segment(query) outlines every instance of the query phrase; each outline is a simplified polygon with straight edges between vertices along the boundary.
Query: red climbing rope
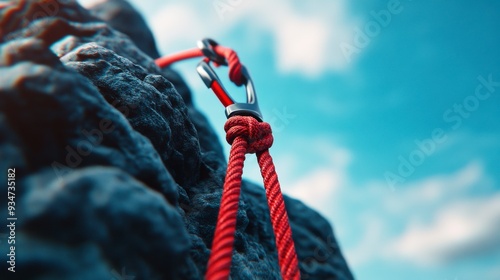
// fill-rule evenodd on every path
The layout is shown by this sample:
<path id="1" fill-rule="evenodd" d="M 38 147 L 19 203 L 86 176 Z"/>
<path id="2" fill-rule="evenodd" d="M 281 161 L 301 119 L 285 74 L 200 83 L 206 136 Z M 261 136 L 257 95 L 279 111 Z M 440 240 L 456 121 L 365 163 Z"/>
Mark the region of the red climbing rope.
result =
<path id="1" fill-rule="evenodd" d="M 271 219 L 278 251 L 279 263 L 283 279 L 301 279 L 294 244 L 286 210 L 278 179 L 269 150 L 273 142 L 273 138 L 270 125 L 264 122 L 260 122 L 250 116 L 232 116 L 225 124 L 227 142 L 232 145 L 229 160 L 216 229 L 206 275 L 206 279 L 228 279 L 230 269 L 236 222 L 244 161 L 246 153 L 256 153 L 258 161 L 264 181 Z"/>
<path id="2" fill-rule="evenodd" d="M 215 53 L 215 54 L 225 59 L 229 68 L 229 76 L 230 80 L 238 86 L 242 85 L 241 63 L 235 51 L 229 48 L 219 45 L 215 45 L 211 47 Z M 155 62 L 160 68 L 164 68 L 169 66 L 174 63 L 183 60 L 199 57 L 205 56 L 201 49 L 195 48 L 159 58 Z M 216 66 L 220 66 L 222 64 L 217 63 L 217 61 L 213 61 Z M 210 59 L 204 58 L 208 61 Z"/>
<path id="3" fill-rule="evenodd" d="M 163 68 L 167 67 L 176 62 L 187 59 L 198 57 L 202 57 L 203 55 L 202 51 L 198 48 L 194 48 L 196 49 L 192 49 L 176 53 L 156 59 L 155 63 L 161 68 Z"/>
<path id="4" fill-rule="evenodd" d="M 273 138 L 270 125 L 260 121 L 261 115 L 257 105 L 255 93 L 249 76 L 237 55 L 232 49 L 220 46 L 211 40 L 204 40 L 202 49 L 193 49 L 156 60 L 158 66 L 165 67 L 177 61 L 190 58 L 204 56 L 206 62 L 211 61 L 217 66 L 227 64 L 231 81 L 238 85 L 245 84 L 248 96 L 246 104 L 235 104 L 231 97 L 226 93 L 215 74 L 204 68 L 202 78 L 209 80 L 207 85 L 212 88 L 225 107 L 234 107 L 225 125 L 226 139 L 231 146 L 225 181 L 222 194 L 219 213 L 206 275 L 207 280 L 229 279 L 236 225 L 237 215 L 245 155 L 249 153 L 256 153 L 264 183 L 268 205 L 278 253 L 278 259 L 282 277 L 285 280 L 300 279 L 300 273 L 289 221 L 275 168 L 269 150 L 273 142 Z M 207 41 L 211 48 L 207 51 Z"/>

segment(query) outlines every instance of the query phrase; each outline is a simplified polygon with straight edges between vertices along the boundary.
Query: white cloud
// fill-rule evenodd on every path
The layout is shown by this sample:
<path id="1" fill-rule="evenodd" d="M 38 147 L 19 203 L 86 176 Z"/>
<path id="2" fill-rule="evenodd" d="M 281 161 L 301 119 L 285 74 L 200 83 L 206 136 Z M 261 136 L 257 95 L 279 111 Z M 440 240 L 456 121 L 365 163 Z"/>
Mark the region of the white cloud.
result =
<path id="1" fill-rule="evenodd" d="M 162 51 L 166 50 L 170 52 L 183 50 L 182 48 L 192 48 L 196 47 L 196 41 L 204 37 L 211 36 L 210 26 L 217 21 L 208 19 L 207 17 L 191 3 L 185 2 L 176 2 L 159 6 L 157 11 L 150 20 L 152 32 L 154 33 L 157 43 Z"/>
<path id="2" fill-rule="evenodd" d="M 444 200 L 449 200 L 462 197 L 474 187 L 481 183 L 487 184 L 482 164 L 474 160 L 461 169 L 451 174 L 441 174 L 430 176 L 421 180 L 409 183 L 396 190 L 391 196 L 386 196 L 385 203 L 388 209 L 395 213 L 411 209 L 420 205 L 425 204 L 428 206 L 437 205 Z"/>
<path id="3" fill-rule="evenodd" d="M 344 1 L 332 1 L 328 3 L 311 3 L 316 9 L 311 12 L 304 12 L 300 7 L 294 6 L 290 1 L 277 1 L 272 9 L 265 9 L 266 5 L 260 4 L 256 5 L 255 13 L 261 14 L 266 13 L 267 22 L 263 29 L 272 31 L 275 39 L 275 50 L 279 70 L 286 72 L 298 72 L 310 76 L 315 76 L 327 70 L 341 70 L 347 67 L 347 61 L 338 47 L 342 39 L 347 38 L 351 32 L 353 25 L 348 19 Z"/>
<path id="4" fill-rule="evenodd" d="M 378 217 L 374 215 L 368 215 L 362 219 L 364 227 L 363 235 L 354 247 L 344 251 L 345 256 L 349 263 L 352 267 L 356 267 L 359 265 L 378 257 L 380 253 L 381 247 L 381 241 L 387 233 L 385 231 L 385 223 Z"/>
<path id="5" fill-rule="evenodd" d="M 105 2 L 107 0 L 78 0 L 78 1 L 83 7 L 88 8 L 101 3 Z"/>
<path id="6" fill-rule="evenodd" d="M 389 253 L 392 257 L 405 259 L 421 265 L 433 265 L 446 263 L 465 258 L 472 258 L 476 256 L 500 251 L 500 193 L 492 197 L 460 201 L 446 206 L 436 213 L 435 217 L 430 224 L 413 221 L 408 228 L 389 248 Z"/>
<path id="7" fill-rule="evenodd" d="M 289 187 L 288 194 L 295 197 L 299 198 L 304 202 L 309 205 L 324 213 L 328 213 L 328 207 L 337 191 L 341 186 L 344 181 L 342 171 L 334 168 L 324 167 L 326 168 L 320 168 L 309 173 L 302 177 L 295 183 Z"/>
<path id="8" fill-rule="evenodd" d="M 317 158 L 320 167 L 309 171 L 297 178 L 287 178 L 288 185 L 284 189 L 287 194 L 299 199 L 325 216 L 332 219 L 332 207 L 337 199 L 337 195 L 342 187 L 348 183 L 347 169 L 351 161 L 352 155 L 348 150 L 336 146 L 323 140 L 318 141 L 311 141 L 311 145 L 306 146 L 314 148 L 307 153 L 312 153 L 313 157 Z"/>
<path id="9" fill-rule="evenodd" d="M 269 47 L 269 43 L 273 44 L 275 61 L 277 69 L 286 73 L 295 72 L 312 77 L 329 70 L 342 70 L 349 66 L 339 47 L 340 42 L 349 37 L 355 24 L 347 15 L 345 0 L 327 1 L 320 3 L 307 2 L 303 3 L 281 0 L 271 2 L 262 0 L 250 1 L 222 1 L 184 2 L 169 2 L 158 4 L 156 11 L 149 20 L 162 52 L 166 53 L 175 51 L 179 48 L 194 47 L 196 40 L 205 37 L 212 37 L 222 43 L 231 40 L 233 49 L 248 49 L 249 45 L 265 48 Z M 214 6 L 215 2 L 228 4 L 230 9 L 217 10 Z M 234 40 L 234 32 L 239 32 L 241 40 Z M 138 2 L 137 6 L 146 5 Z M 266 40 L 271 35 L 272 41 Z"/>
<path id="10" fill-rule="evenodd" d="M 299 69 L 308 75 L 316 75 L 325 70 L 328 66 L 328 62 L 327 58 L 329 54 L 328 42 L 329 36 L 328 23 L 321 19 L 310 18 L 291 17 L 281 22 L 282 24 L 276 26 L 276 43 L 275 52 L 277 53 L 279 69 L 283 71 L 291 71 Z"/>
<path id="11" fill-rule="evenodd" d="M 383 182 L 376 182 L 362 188 L 365 193 L 361 198 L 356 191 L 346 188 L 347 193 L 342 193 L 344 199 L 359 206 L 361 211 L 351 215 L 350 231 L 364 232 L 365 234 L 350 246 L 346 246 L 345 255 L 349 262 L 354 268 L 375 260 L 405 261 L 411 264 L 420 266 L 433 265 L 448 265 L 460 260 L 470 259 L 492 253 L 492 248 L 500 249 L 500 193 L 494 191 L 493 183 L 488 177 L 481 162 L 473 161 L 457 171 L 450 174 L 439 174 L 403 185 L 394 192 L 390 191 Z M 370 205 L 369 208 L 360 205 Z"/>

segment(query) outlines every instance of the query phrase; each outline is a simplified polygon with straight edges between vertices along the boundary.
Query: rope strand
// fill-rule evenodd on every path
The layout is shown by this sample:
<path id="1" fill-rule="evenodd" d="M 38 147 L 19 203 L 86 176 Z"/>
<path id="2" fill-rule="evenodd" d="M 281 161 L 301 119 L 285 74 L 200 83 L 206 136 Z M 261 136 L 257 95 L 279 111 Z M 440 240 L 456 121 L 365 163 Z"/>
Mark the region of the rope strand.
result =
<path id="1" fill-rule="evenodd" d="M 228 167 L 225 180 L 217 223 L 213 241 L 212 250 L 209 260 L 206 275 L 206 280 L 217 280 L 228 279 L 231 263 L 235 229 L 241 185 L 241 179 L 243 171 L 243 167 L 247 148 L 247 142 L 241 138 L 237 138 L 233 143 L 230 152 L 229 162 L 231 163 L 231 168 Z"/>
<path id="2" fill-rule="evenodd" d="M 254 118 L 247 116 L 233 116 L 227 121 L 225 127 L 227 141 L 232 144 L 219 214 L 206 276 L 207 280 L 217 280 L 228 279 L 230 272 L 238 206 L 241 184 L 242 171 L 246 153 L 256 153 L 264 183 L 278 253 L 278 257 L 282 278 L 286 280 L 300 280 L 300 273 L 289 221 L 275 168 L 269 152 L 273 139 L 269 123 L 259 122 Z"/>
<path id="3" fill-rule="evenodd" d="M 258 160 L 265 186 L 267 199 L 270 211 L 271 220 L 273 228 L 275 234 L 275 238 L 278 250 L 278 259 L 283 279 L 300 279 L 300 273 L 294 243 L 292 238 L 292 234 L 280 186 L 272 158 L 268 150 L 266 150 L 257 154 Z"/>

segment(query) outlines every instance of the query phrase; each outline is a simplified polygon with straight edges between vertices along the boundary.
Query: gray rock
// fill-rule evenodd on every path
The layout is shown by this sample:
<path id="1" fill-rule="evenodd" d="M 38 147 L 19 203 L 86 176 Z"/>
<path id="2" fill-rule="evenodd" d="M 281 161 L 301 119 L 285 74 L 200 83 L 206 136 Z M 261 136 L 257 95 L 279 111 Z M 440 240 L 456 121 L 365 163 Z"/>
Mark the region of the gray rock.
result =
<path id="1" fill-rule="evenodd" d="M 206 119 L 193 104 L 190 91 L 180 76 L 171 69 L 159 69 L 152 60 L 159 55 L 152 35 L 144 21 L 131 5 L 121 0 L 110 0 L 86 10 L 73 1 L 29 1 L 14 2 L 0 11 L 0 182 L 6 182 L 6 168 L 16 167 L 16 275 L 22 279 L 202 279 L 205 272 L 217 217 L 226 165 L 221 145 Z M 275 244 L 263 188 L 243 181 L 231 274 L 233 279 L 280 279 Z M 285 197 L 303 279 L 353 279 L 341 253 L 331 227 L 325 219 L 299 201 Z M 7 271 L 7 257 L 3 252 L 0 257 L 0 279 L 12 279 L 12 273 Z M 7 252 L 8 246 L 5 237 L 0 244 L 0 251 Z M 8 213 L 0 210 L 0 219 L 5 221 Z M 8 202 L 5 195 L 0 197 L 2 207 Z M 5 227 L 0 229 L 0 237 L 8 235 Z"/>

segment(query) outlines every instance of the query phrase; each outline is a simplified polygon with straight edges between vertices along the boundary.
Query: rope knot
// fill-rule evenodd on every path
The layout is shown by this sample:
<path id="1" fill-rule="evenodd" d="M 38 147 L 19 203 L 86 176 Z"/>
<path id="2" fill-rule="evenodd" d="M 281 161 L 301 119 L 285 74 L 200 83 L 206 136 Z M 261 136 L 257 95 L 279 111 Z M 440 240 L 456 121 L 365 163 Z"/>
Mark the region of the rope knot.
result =
<path id="1" fill-rule="evenodd" d="M 269 149 L 273 143 L 273 138 L 271 128 L 269 124 L 265 122 L 259 122 L 254 117 L 248 116 L 233 116 L 228 119 L 224 127 L 226 133 L 226 140 L 231 145 L 236 138 L 241 137 L 248 143 L 247 153 L 258 153 Z"/>

